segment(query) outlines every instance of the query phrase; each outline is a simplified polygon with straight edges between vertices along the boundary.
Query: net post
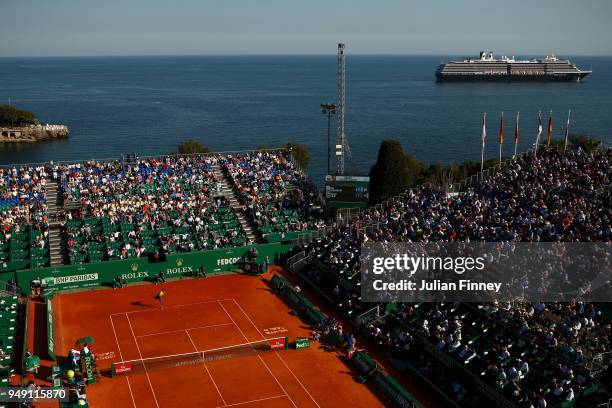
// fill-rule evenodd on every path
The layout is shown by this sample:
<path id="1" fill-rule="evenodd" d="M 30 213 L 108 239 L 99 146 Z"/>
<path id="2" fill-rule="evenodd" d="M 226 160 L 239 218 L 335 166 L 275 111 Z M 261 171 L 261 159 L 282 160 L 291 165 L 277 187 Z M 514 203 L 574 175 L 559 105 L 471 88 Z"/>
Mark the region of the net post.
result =
<path id="1" fill-rule="evenodd" d="M 110 374 L 111 378 L 115 378 L 116 374 L 115 369 L 115 363 L 111 363 L 111 370 Z"/>
<path id="2" fill-rule="evenodd" d="M 289 337 L 287 336 L 285 336 L 285 342 L 284 349 L 287 350 L 289 349 Z"/>

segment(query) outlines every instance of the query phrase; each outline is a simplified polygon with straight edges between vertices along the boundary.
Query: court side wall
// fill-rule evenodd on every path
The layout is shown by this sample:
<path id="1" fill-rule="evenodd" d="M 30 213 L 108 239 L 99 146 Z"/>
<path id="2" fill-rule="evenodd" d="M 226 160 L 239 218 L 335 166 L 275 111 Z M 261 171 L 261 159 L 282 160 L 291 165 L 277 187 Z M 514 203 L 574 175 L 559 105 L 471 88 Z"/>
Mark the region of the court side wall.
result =
<path id="1" fill-rule="evenodd" d="M 105 262 L 32 269 L 4 273 L 0 273 L 0 280 L 6 281 L 14 278 L 22 292 L 26 293 L 30 292 L 30 284 L 32 280 L 39 278 L 45 281 L 49 289 L 61 290 L 85 288 L 105 285 L 109 287 L 117 275 L 121 275 L 122 279 L 128 282 L 139 282 L 153 279 L 156 274 L 163 270 L 166 278 L 189 276 L 197 271 L 200 266 L 204 266 L 206 273 L 219 273 L 237 269 L 244 254 L 252 249 L 257 247 L 258 255 L 257 263 L 263 264 L 267 261 L 271 264 L 277 263 L 282 254 L 294 246 L 280 243 L 272 243 L 223 249 L 201 252 L 193 252 L 168 255 L 165 262 L 149 262 L 148 258 L 135 258 Z"/>

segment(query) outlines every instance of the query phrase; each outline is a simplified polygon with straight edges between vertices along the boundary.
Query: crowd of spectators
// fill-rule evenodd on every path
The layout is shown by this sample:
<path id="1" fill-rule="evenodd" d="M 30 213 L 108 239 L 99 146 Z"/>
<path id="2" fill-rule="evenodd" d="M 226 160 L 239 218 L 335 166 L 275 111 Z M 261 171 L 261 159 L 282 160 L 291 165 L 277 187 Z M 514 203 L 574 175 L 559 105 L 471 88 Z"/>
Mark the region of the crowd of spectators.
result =
<path id="1" fill-rule="evenodd" d="M 227 198 L 222 196 L 214 169 L 219 159 L 215 156 L 168 157 L 145 159 L 130 163 L 93 161 L 82 164 L 58 165 L 53 168 L 53 177 L 60 182 L 63 192 L 65 205 L 70 209 L 72 203 L 77 203 L 76 208 L 66 214 L 66 230 L 68 255 L 72 263 L 78 263 L 144 256 L 160 257 L 168 253 L 205 250 L 244 245 L 247 241 L 245 233 Z"/>
<path id="2" fill-rule="evenodd" d="M 223 162 L 223 167 L 232 180 L 242 202 L 247 208 L 264 237 L 270 234 L 280 234 L 295 231 L 315 230 L 325 225 L 319 214 L 319 208 L 316 201 L 316 194 L 313 188 L 308 182 L 303 172 L 296 167 L 286 152 L 280 151 L 274 152 L 256 152 L 226 156 Z"/>
<path id="3" fill-rule="evenodd" d="M 84 163 L 56 164 L 48 171 L 60 185 L 63 193 L 66 243 L 67 256 L 72 264 L 144 256 L 160 257 L 165 254 L 245 245 L 248 240 L 228 197 L 224 197 L 215 167 L 220 164 L 230 176 L 241 200 L 263 235 L 316 229 L 322 221 L 314 217 L 315 195 L 304 174 L 294 166 L 288 155 L 284 151 L 223 155 L 170 156 L 128 161 L 89 161 Z"/>
<path id="4" fill-rule="evenodd" d="M 302 171 L 294 165 L 288 153 L 283 151 L 226 155 L 167 156 L 156 158 L 58 163 L 34 167 L 26 166 L 0 169 L 0 260 L 5 271 L 49 265 L 48 222 L 50 217 L 62 222 L 65 257 L 72 264 L 144 256 L 159 257 L 166 253 L 206 250 L 245 245 L 248 240 L 237 213 L 223 193 L 215 168 L 221 165 L 230 176 L 242 202 L 263 236 L 285 238 L 284 233 L 317 229 L 322 225 L 315 193 Z M 50 178 L 58 183 L 63 203 L 52 215 L 48 210 L 45 186 Z M 29 259 L 30 252 L 36 256 L 32 263 Z"/>
<path id="5" fill-rule="evenodd" d="M 46 170 L 44 166 L 31 167 L 29 166 L 21 166 L 23 167 L 0 168 L 0 217 L 3 231 L 8 231 L 12 226 L 20 224 L 44 224 L 47 222 L 46 211 L 46 203 L 45 180 L 47 176 Z"/>
<path id="6" fill-rule="evenodd" d="M 368 209 L 307 250 L 313 263 L 303 271 L 308 278 L 321 285 L 349 318 L 360 303 L 359 293 L 339 287 L 329 275 L 358 286 L 360 269 L 359 260 L 361 245 L 367 241 L 388 242 L 406 241 L 411 242 L 610 242 L 612 238 L 612 210 L 609 185 L 612 174 L 612 148 L 588 154 L 578 149 L 565 152 L 551 148 L 539 150 L 537 157 L 532 154 L 519 157 L 465 192 L 453 196 L 426 185 L 413 189 L 390 201 Z M 479 390 L 469 383 L 448 375 L 431 375 L 440 369 L 430 358 L 414 358 L 422 354 L 423 341 L 458 361 L 470 372 L 522 407 L 546 407 L 572 400 L 595 383 L 587 368 L 595 355 L 612 351 L 612 325 L 595 304 L 582 302 L 560 303 L 513 302 L 477 304 L 402 304 L 384 318 L 375 320 L 364 329 L 365 333 L 391 355 L 412 360 L 413 365 L 458 402 L 471 406 Z"/>
<path id="7" fill-rule="evenodd" d="M 44 166 L 21 166 L 9 168 L 0 168 L 0 252 L 1 270 L 13 270 L 33 266 L 47 266 L 49 260 L 46 248 L 48 235 L 48 223 L 45 187 L 47 172 Z"/>
<path id="8" fill-rule="evenodd" d="M 154 219 L 157 214 L 167 214 L 173 210 L 185 213 L 194 212 L 204 208 L 217 190 L 217 182 L 213 170 L 216 160 L 215 156 L 174 157 L 168 156 L 158 159 L 152 158 L 137 161 L 133 163 L 124 163 L 120 161 L 103 162 L 95 161 L 63 165 L 55 165 L 52 169 L 53 178 L 60 183 L 64 196 L 64 204 L 78 203 L 80 214 L 84 217 L 115 217 L 129 222 Z"/>

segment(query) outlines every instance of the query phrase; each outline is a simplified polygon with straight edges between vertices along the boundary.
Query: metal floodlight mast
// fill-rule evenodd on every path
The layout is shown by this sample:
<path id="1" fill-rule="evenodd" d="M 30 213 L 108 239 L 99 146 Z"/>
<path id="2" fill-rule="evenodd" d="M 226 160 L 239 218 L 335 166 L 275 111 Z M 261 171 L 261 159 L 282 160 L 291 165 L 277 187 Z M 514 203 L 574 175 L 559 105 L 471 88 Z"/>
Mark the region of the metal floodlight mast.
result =
<path id="1" fill-rule="evenodd" d="M 337 110 L 338 114 L 336 154 L 337 158 L 337 175 L 343 175 L 345 171 L 345 161 L 350 154 L 348 143 L 345 132 L 345 49 L 345 44 L 339 42 L 338 47 L 338 97 Z"/>
<path id="2" fill-rule="evenodd" d="M 330 143 L 331 121 L 331 115 L 336 115 L 336 105 L 329 103 L 325 103 L 320 105 L 322 109 L 322 113 L 327 115 L 328 122 L 327 125 L 327 175 L 331 174 L 330 173 L 330 154 L 331 156 L 330 147 Z"/>

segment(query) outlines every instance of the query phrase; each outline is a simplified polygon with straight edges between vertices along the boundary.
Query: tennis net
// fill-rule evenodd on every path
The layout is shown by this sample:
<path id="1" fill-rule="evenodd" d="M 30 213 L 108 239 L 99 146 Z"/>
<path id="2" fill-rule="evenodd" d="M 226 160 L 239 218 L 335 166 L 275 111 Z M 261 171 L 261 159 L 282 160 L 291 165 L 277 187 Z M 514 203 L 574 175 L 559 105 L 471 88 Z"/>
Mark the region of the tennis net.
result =
<path id="1" fill-rule="evenodd" d="M 197 351 L 179 354 L 123 361 L 112 363 L 111 368 L 111 376 L 126 374 L 141 373 L 162 369 L 175 368 L 194 365 L 215 361 L 225 360 L 233 358 L 260 354 L 271 351 L 287 349 L 289 345 L 288 341 L 288 337 L 279 337 L 218 348 L 201 351 Z"/>

